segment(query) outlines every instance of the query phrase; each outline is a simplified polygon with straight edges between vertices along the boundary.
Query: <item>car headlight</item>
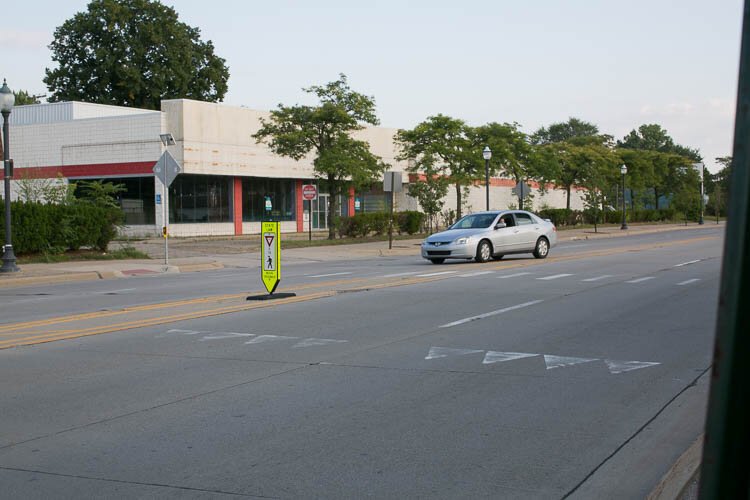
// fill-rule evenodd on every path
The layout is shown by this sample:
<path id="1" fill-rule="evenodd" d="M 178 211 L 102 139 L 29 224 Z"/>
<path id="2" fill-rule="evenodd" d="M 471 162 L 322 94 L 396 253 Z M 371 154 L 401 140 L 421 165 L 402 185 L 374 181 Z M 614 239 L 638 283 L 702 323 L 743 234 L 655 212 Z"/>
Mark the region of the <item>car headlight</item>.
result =
<path id="1" fill-rule="evenodd" d="M 462 237 L 455 240 L 454 243 L 460 245 L 466 244 L 469 242 L 469 238 L 467 237 Z"/>

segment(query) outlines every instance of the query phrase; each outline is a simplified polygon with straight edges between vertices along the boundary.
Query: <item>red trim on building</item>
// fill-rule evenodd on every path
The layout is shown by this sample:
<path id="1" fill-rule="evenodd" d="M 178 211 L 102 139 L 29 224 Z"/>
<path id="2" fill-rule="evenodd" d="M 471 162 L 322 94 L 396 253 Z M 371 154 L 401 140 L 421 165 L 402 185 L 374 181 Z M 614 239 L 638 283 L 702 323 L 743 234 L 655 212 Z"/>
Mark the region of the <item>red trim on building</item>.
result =
<path id="1" fill-rule="evenodd" d="M 67 178 L 90 177 L 114 177 L 128 175 L 148 175 L 153 176 L 153 168 L 156 162 L 154 161 L 149 161 L 145 162 L 127 162 L 100 164 L 89 164 L 54 166 L 16 168 L 14 171 L 14 179 L 29 179 L 54 178 L 61 176 Z"/>
<path id="2" fill-rule="evenodd" d="M 299 179 L 295 181 L 295 208 L 297 228 L 297 232 L 304 232 L 304 201 L 302 197 L 302 190 L 303 180 Z"/>
<path id="3" fill-rule="evenodd" d="M 348 212 L 349 216 L 351 216 L 355 215 L 355 191 L 354 187 L 350 187 L 349 189 L 348 208 Z"/>
<path id="4" fill-rule="evenodd" d="M 235 235 L 242 235 L 243 233 L 242 223 L 243 219 L 242 192 L 242 177 L 233 177 L 233 215 Z"/>

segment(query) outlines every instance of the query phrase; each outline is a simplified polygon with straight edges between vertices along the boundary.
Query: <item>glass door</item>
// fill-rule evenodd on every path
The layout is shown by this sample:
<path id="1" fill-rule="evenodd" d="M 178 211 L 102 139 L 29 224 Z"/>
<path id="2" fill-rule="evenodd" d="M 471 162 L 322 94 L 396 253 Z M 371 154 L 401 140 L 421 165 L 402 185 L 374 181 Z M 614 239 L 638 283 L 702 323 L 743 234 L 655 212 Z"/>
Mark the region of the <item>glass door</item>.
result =
<path id="1" fill-rule="evenodd" d="M 312 213 L 312 223 L 313 229 L 320 229 L 318 230 L 328 229 L 329 194 L 318 194 L 317 199 L 312 201 L 313 208 Z"/>

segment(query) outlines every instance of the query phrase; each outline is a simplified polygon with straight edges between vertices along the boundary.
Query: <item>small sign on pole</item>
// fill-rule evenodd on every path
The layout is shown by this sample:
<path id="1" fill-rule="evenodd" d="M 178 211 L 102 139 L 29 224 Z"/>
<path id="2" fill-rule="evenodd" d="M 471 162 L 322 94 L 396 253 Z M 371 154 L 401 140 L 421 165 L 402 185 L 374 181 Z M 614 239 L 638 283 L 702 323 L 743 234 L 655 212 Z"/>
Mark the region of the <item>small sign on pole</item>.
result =
<path id="1" fill-rule="evenodd" d="M 309 241 L 313 240 L 312 239 L 312 201 L 317 199 L 318 194 L 317 190 L 317 186 L 311 184 L 307 184 L 302 186 L 302 199 L 308 201 L 308 210 L 307 217 L 304 221 L 308 222 L 309 237 Z"/>
<path id="2" fill-rule="evenodd" d="M 279 222 L 264 221 L 261 225 L 261 279 L 269 295 L 249 296 L 246 300 L 265 300 L 283 298 L 296 296 L 296 293 L 275 293 L 276 290 L 281 280 L 281 255 L 280 226 Z"/>

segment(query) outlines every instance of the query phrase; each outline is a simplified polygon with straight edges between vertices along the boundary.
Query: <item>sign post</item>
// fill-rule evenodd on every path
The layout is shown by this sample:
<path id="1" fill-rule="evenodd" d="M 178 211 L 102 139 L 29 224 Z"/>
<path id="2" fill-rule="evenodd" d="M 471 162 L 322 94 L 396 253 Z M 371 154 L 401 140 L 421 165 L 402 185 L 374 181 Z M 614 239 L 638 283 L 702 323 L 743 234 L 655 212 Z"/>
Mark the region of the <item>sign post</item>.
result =
<path id="1" fill-rule="evenodd" d="M 389 227 L 388 231 L 389 237 L 389 249 L 392 249 L 392 230 L 394 197 L 393 193 L 402 191 L 402 181 L 401 172 L 391 171 L 387 171 L 384 175 L 383 191 L 389 193 Z"/>
<path id="2" fill-rule="evenodd" d="M 163 224 L 162 233 L 165 240 L 165 266 L 168 266 L 168 232 L 169 218 L 168 211 L 169 207 L 168 200 L 168 188 L 177 176 L 182 170 L 180 166 L 167 150 L 165 151 L 154 166 L 152 170 L 156 176 L 162 183 L 162 197 L 164 201 L 162 209 L 163 211 Z M 157 205 L 161 202 L 157 194 Z"/>
<path id="3" fill-rule="evenodd" d="M 308 211 L 309 215 L 308 219 L 309 237 L 309 241 L 313 240 L 312 239 L 312 201 L 317 199 L 317 186 L 313 185 L 302 185 L 302 194 L 303 200 L 308 200 Z"/>
<path id="4" fill-rule="evenodd" d="M 261 279 L 269 295 L 248 296 L 246 300 L 267 300 L 297 296 L 295 293 L 274 293 L 281 280 L 281 255 L 280 226 L 279 222 L 264 221 L 261 225 Z"/>

